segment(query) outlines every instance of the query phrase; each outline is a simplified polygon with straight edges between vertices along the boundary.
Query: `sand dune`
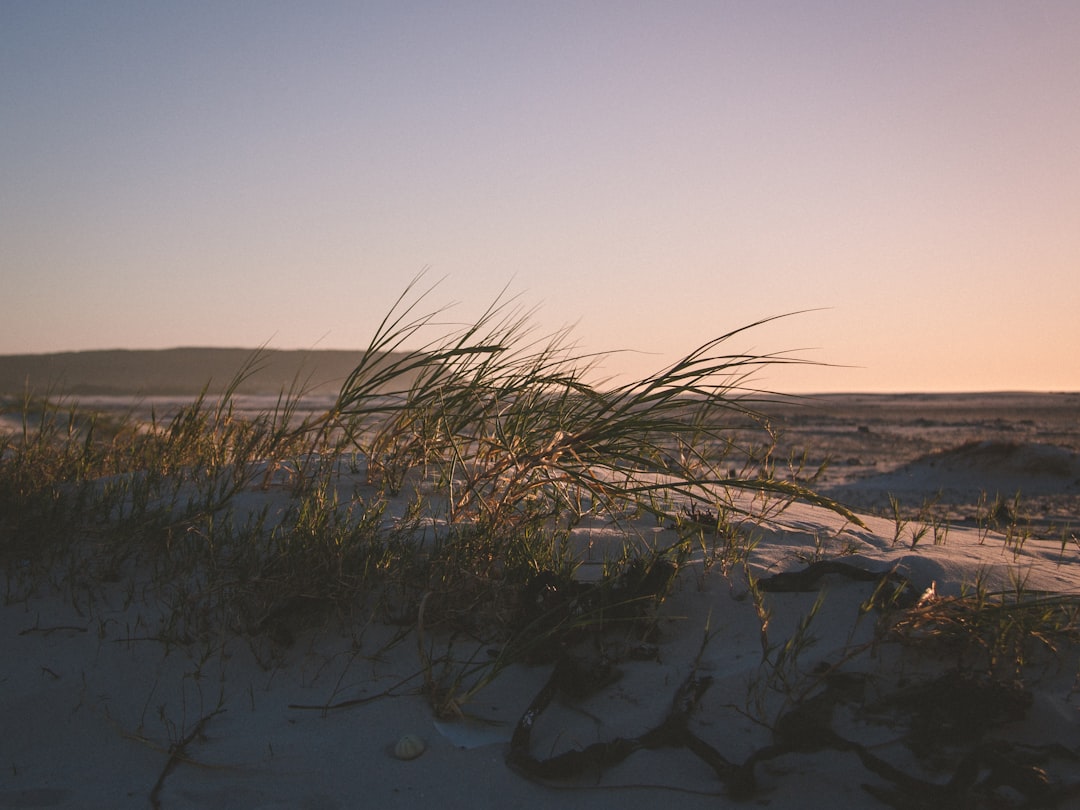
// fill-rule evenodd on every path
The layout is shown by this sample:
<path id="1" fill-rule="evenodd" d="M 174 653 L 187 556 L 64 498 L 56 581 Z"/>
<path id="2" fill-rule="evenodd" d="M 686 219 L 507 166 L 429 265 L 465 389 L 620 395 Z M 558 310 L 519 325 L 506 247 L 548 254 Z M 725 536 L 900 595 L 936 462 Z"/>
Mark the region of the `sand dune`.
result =
<path id="1" fill-rule="evenodd" d="M 701 555 L 682 564 L 653 636 L 644 645 L 618 626 L 582 641 L 573 652 L 588 667 L 602 660 L 617 676 L 583 695 L 552 685 L 559 668 L 551 660 L 513 664 L 465 705 L 468 718 L 437 717 L 421 690 L 423 668 L 415 637 L 390 645 L 400 628 L 374 614 L 363 627 L 327 624 L 282 641 L 226 637 L 169 646 L 154 640 L 164 606 L 116 583 L 94 594 L 49 588 L 10 596 L 1 610 L 0 808 L 172 808 L 535 807 L 647 808 L 670 801 L 688 809 L 739 806 L 786 808 L 977 807 L 1080 807 L 1080 704 L 1076 645 L 1034 646 L 1023 681 L 988 677 L 946 632 L 897 624 L 960 608 L 955 600 L 979 581 L 986 587 L 1080 597 L 1080 545 L 1031 537 L 1021 547 L 996 531 L 957 526 L 941 537 L 930 531 L 919 543 L 888 519 L 863 513 L 861 526 L 821 508 L 793 505 L 764 521 L 744 524 L 754 544 L 746 567 L 710 567 Z M 913 497 L 929 497 L 941 488 L 979 486 L 1076 489 L 1077 453 L 1066 447 L 992 440 L 925 455 L 850 487 L 902 487 Z M 650 520 L 613 525 L 599 520 L 582 524 L 572 537 L 589 567 L 626 542 L 662 547 L 674 541 L 674 530 Z M 465 638 L 427 640 L 456 661 L 487 660 L 498 648 Z M 409 762 L 394 758 L 393 745 L 406 733 L 424 740 L 425 753 Z M 883 588 L 894 588 L 908 611 L 891 615 L 869 606 Z M 252 509 L 274 504 L 282 489 L 250 492 Z M 566 772 L 539 776 L 537 763 L 566 763 Z M 361 485 L 362 469 L 343 476 L 344 494 Z M 749 589 L 747 570 L 762 587 L 760 604 Z M 405 496 L 392 507 L 400 515 L 409 503 Z"/>

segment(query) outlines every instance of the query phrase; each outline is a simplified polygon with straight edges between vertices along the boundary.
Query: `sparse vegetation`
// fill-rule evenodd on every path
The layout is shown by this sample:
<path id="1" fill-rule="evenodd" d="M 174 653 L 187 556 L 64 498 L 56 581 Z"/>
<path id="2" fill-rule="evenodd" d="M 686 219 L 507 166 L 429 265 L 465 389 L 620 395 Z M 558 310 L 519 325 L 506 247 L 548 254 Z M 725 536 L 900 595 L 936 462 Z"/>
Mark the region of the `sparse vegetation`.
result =
<path id="1" fill-rule="evenodd" d="M 813 706 L 832 708 L 842 699 L 841 670 L 889 646 L 916 654 L 947 652 L 957 673 L 1020 682 L 1033 665 L 1062 660 L 1079 639 L 1077 597 L 1029 591 L 1019 573 L 1012 591 L 993 591 L 981 581 L 959 596 L 921 595 L 898 571 L 867 572 L 850 563 L 861 541 L 843 532 L 864 526 L 855 513 L 814 491 L 806 453 L 776 465 L 776 433 L 765 413 L 768 396 L 751 388 L 753 372 L 768 364 L 800 362 L 788 356 L 727 353 L 725 345 L 745 330 L 722 335 L 644 380 L 606 386 L 593 380 L 598 357 L 577 352 L 567 332 L 537 336 L 527 311 L 501 297 L 472 325 L 428 339 L 442 312 L 422 310 L 427 294 L 411 286 L 378 327 L 369 347 L 327 412 L 307 413 L 299 382 L 263 414 L 239 413 L 234 394 L 262 360 L 256 352 L 220 398 L 203 394 L 176 412 L 141 421 L 95 414 L 57 396 L 25 397 L 4 407 L 21 429 L 0 437 L 0 560 L 7 604 L 52 588 L 91 618 L 106 593 L 146 607 L 127 631 L 127 641 L 150 639 L 191 656 L 199 716 L 158 713 L 172 751 L 153 798 L 175 762 L 226 702 L 202 705 L 201 672 L 229 639 L 241 639 L 267 671 L 306 633 L 333 627 L 359 637 L 372 621 L 400 628 L 387 643 L 416 642 L 417 672 L 410 678 L 440 718 L 462 717 L 478 694 L 512 664 L 557 661 L 557 672 L 535 703 L 541 712 L 556 690 L 569 690 L 567 656 L 586 637 L 605 654 L 587 677 L 602 684 L 612 658 L 651 654 L 659 612 L 682 567 L 719 572 L 757 621 L 761 663 L 741 711 L 776 739 L 741 766 L 730 765 L 685 725 L 710 681 L 694 668 L 675 699 L 672 720 L 625 745 L 686 745 L 712 766 L 734 793 L 752 790 L 754 762 L 816 747 L 855 752 L 868 768 L 889 769 L 868 751 L 835 735 L 826 719 L 814 720 L 812 743 L 797 742 L 795 734 Z M 852 622 L 849 644 L 824 661 L 815 644 L 830 596 L 823 586 L 784 639 L 777 627 L 776 593 L 820 588 L 789 571 L 767 578 L 751 562 L 763 531 L 797 500 L 835 511 L 847 521 L 834 538 L 817 535 L 790 555 L 825 573 L 874 580 Z M 893 544 L 923 555 L 929 533 L 938 547 L 948 541 L 950 523 L 934 498 L 912 513 L 892 497 Z M 1016 561 L 1029 538 L 1019 496 L 1011 501 L 983 499 L 975 522 L 981 543 L 999 535 Z M 617 546 L 581 546 L 581 532 L 615 526 L 622 530 Z M 513 750 L 524 770 L 557 767 L 532 755 L 525 732 Z M 1077 540 L 1067 527 L 1060 534 L 1061 557 Z M 585 557 L 600 574 L 586 584 L 580 574 Z M 593 762 L 583 750 L 564 760 L 576 768 Z M 665 541 L 639 532 L 644 517 Z"/>
<path id="2" fill-rule="evenodd" d="M 537 338 L 528 316 L 511 300 L 497 300 L 474 325 L 424 343 L 440 312 L 419 313 L 426 294 L 411 286 L 382 323 L 333 407 L 324 414 L 299 416 L 300 386 L 280 396 L 276 409 L 254 416 L 238 414 L 232 395 L 261 364 L 255 353 L 218 400 L 204 394 L 171 416 L 109 421 L 54 398 L 27 399 L 10 407 L 22 420 L 22 433 L 4 437 L 0 460 L 0 526 L 7 601 L 18 600 L 44 584 L 66 588 L 75 600 L 92 600 L 96 581 L 129 579 L 128 593 L 154 593 L 166 605 L 158 633 L 165 642 L 186 642 L 208 633 L 227 631 L 285 642 L 304 620 L 316 622 L 374 604 L 387 616 L 416 624 L 423 602 L 428 633 L 437 628 L 494 638 L 509 632 L 517 595 L 532 576 L 550 570 L 568 581 L 576 564 L 567 536 L 585 518 L 619 523 L 643 514 L 682 524 L 687 516 L 712 516 L 713 532 L 685 531 L 676 549 L 627 548 L 608 561 L 607 577 L 615 578 L 644 554 L 680 558 L 691 541 L 733 560 L 739 556 L 736 515 L 774 512 L 794 498 L 846 511 L 793 478 L 774 476 L 770 428 L 747 381 L 762 364 L 799 362 L 784 355 L 725 354 L 722 347 L 743 329 L 710 341 L 659 373 L 636 382 L 603 389 L 589 379 L 596 357 L 576 353 L 565 332 Z M 406 515 L 389 515 L 387 503 L 402 496 L 412 500 Z M 270 494 L 283 488 L 291 494 L 286 506 Z M 747 430 L 756 430 L 756 441 L 742 442 Z"/>

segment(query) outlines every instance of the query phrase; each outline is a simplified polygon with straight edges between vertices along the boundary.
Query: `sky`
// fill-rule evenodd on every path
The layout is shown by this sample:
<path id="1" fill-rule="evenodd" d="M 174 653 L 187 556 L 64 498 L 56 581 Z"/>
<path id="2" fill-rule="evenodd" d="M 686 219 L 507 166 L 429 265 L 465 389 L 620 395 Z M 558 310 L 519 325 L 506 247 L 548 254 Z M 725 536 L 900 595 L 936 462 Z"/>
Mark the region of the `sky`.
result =
<path id="1" fill-rule="evenodd" d="M 506 289 L 530 309 L 540 335 L 570 326 L 582 352 L 613 352 L 599 372 L 616 380 L 651 373 L 719 335 L 768 317 L 797 313 L 732 338 L 730 351 L 791 354 L 810 364 L 764 367 L 754 382 L 789 392 L 1080 390 L 1080 2 L 921 0 L 899 2 L 727 0 L 488 2 L 205 2 L 0 0 L 0 354 L 188 346 L 360 349 L 412 278 L 424 271 L 432 306 L 457 302 L 446 318 L 469 322 Z"/>

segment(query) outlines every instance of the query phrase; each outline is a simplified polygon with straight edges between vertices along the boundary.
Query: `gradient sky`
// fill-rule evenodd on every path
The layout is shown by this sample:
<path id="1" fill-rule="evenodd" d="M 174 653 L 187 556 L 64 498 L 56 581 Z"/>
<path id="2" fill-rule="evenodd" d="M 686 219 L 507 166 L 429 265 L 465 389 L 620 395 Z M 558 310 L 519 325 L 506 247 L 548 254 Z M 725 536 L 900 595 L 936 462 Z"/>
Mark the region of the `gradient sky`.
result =
<path id="1" fill-rule="evenodd" d="M 818 307 L 740 338 L 731 348 L 761 352 L 803 349 L 802 358 L 851 367 L 771 369 L 760 384 L 785 391 L 1080 390 L 1080 2 L 911 0 L 907 2 L 587 2 L 77 2 L 0 0 L 0 354 L 192 345 L 361 348 L 393 300 L 423 267 L 441 283 L 432 302 L 462 301 L 452 314 L 467 321 L 509 283 L 547 330 L 572 323 L 583 350 L 634 349 L 605 363 L 607 374 L 646 373 L 728 330 L 771 315 Z"/>

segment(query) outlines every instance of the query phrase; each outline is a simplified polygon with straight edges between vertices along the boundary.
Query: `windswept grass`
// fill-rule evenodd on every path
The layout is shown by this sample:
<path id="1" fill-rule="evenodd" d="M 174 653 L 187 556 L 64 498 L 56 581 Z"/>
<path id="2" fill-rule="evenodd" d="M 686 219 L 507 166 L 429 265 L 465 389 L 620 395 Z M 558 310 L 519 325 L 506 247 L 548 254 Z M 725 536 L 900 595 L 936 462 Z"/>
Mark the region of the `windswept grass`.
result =
<path id="1" fill-rule="evenodd" d="M 645 379 L 607 387 L 594 379 L 600 356 L 578 352 L 567 331 L 538 337 L 529 311 L 501 296 L 472 325 L 446 330 L 440 309 L 422 310 L 429 295 L 412 283 L 379 325 L 369 346 L 328 413 L 301 417 L 302 386 L 296 383 L 267 414 L 241 417 L 234 406 L 234 392 L 262 361 L 256 352 L 218 400 L 204 394 L 175 414 L 140 425 L 129 418 L 114 421 L 29 397 L 17 405 L 23 431 L 0 439 L 0 561 L 6 573 L 6 599 L 20 599 L 44 582 L 70 590 L 75 600 L 91 600 L 95 582 L 128 580 L 128 594 L 156 594 L 166 608 L 155 634 L 180 642 L 222 631 L 287 640 L 302 614 L 317 620 L 373 609 L 389 620 L 417 624 L 422 603 L 427 629 L 448 628 L 483 638 L 508 633 L 523 585 L 542 571 L 569 582 L 577 563 L 568 533 L 585 518 L 618 522 L 648 514 L 684 526 L 686 514 L 714 515 L 717 527 L 800 499 L 834 509 L 856 523 L 857 517 L 793 479 L 775 475 L 770 426 L 761 409 L 772 395 L 752 388 L 753 375 L 767 365 L 803 362 L 784 354 L 759 356 L 725 351 L 726 345 L 763 321 L 719 336 Z M 607 576 L 616 577 L 644 553 L 677 561 L 687 548 L 628 550 L 608 563 Z M 737 533 L 727 532 L 722 553 L 738 556 Z"/>
<path id="2" fill-rule="evenodd" d="M 767 419 L 757 408 L 766 394 L 747 387 L 754 373 L 768 364 L 802 362 L 785 355 L 724 354 L 723 345 L 764 320 L 711 340 L 668 367 L 641 380 L 608 388 L 590 382 L 597 356 L 577 353 L 566 332 L 534 340 L 529 317 L 510 301 L 497 301 L 473 325 L 425 344 L 420 337 L 440 313 L 415 314 L 423 295 L 409 302 L 407 292 L 381 324 L 363 361 L 344 384 L 337 413 L 365 426 L 365 433 L 352 437 L 369 460 L 371 473 L 390 490 L 400 486 L 405 472 L 418 466 L 432 467 L 448 494 L 451 520 L 468 519 L 496 532 L 530 517 L 561 515 L 573 520 L 586 514 L 623 515 L 629 507 L 674 519 L 677 510 L 657 505 L 675 494 L 684 509 L 687 502 L 715 508 L 718 490 L 796 498 L 830 507 L 857 521 L 846 509 L 795 482 L 773 477 L 768 454 L 772 446 Z M 734 432 L 750 423 L 760 429 L 761 444 L 739 445 Z M 390 351 L 398 353 L 394 362 L 379 362 Z M 420 348 L 402 353 L 403 346 L 418 343 Z"/>

